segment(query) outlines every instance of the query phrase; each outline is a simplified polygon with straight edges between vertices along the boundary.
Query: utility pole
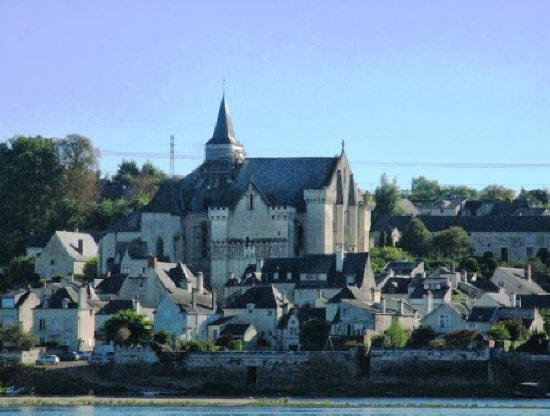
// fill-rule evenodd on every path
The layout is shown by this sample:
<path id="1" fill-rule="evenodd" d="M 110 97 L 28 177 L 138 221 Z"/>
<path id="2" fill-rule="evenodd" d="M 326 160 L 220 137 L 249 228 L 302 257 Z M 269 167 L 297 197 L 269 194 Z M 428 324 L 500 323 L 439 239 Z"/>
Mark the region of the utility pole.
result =
<path id="1" fill-rule="evenodd" d="M 175 175 L 175 165 L 174 161 L 175 157 L 174 152 L 174 137 L 172 134 L 170 137 L 170 175 L 173 176 Z"/>

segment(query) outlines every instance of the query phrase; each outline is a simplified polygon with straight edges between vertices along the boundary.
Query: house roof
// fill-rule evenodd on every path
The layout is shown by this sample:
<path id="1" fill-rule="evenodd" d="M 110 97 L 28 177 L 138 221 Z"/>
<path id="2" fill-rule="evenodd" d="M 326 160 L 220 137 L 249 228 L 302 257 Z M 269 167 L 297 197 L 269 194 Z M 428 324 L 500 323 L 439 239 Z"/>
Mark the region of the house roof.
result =
<path id="1" fill-rule="evenodd" d="M 249 289 L 244 293 L 236 296 L 226 307 L 228 309 L 246 309 L 248 304 L 254 304 L 256 309 L 274 309 L 283 304 L 283 296 L 277 289 L 270 285 L 268 286 L 255 286 Z"/>
<path id="2" fill-rule="evenodd" d="M 214 326 L 223 324 L 230 321 L 236 317 L 234 316 L 222 316 L 209 324 L 209 326 L 213 325 Z"/>
<path id="3" fill-rule="evenodd" d="M 424 224 L 430 232 L 437 232 L 442 231 L 454 226 L 458 226 L 469 232 L 546 232 L 550 231 L 550 216 L 496 216 L 492 215 L 480 216 L 430 216 L 424 215 L 418 217 Z M 402 232 L 407 229 L 412 218 L 411 216 L 380 216 L 373 224 L 372 231 L 387 231 L 396 228 Z"/>
<path id="4" fill-rule="evenodd" d="M 520 295 L 519 297 L 521 304 L 522 308 L 539 308 L 550 309 L 550 294 L 545 295 Z"/>
<path id="5" fill-rule="evenodd" d="M 481 279 L 479 280 L 467 282 L 471 285 L 482 291 L 487 292 L 497 292 L 499 291 L 499 287 L 489 280 Z"/>
<path id="6" fill-rule="evenodd" d="M 193 308 L 193 294 L 189 291 L 178 288 L 168 295 L 180 308 L 181 311 L 189 313 L 210 314 L 214 313 L 216 311 L 212 308 L 213 304 L 212 295 L 208 293 L 206 295 L 205 293 L 199 294 L 195 292 L 196 302 L 196 308 Z"/>
<path id="7" fill-rule="evenodd" d="M 443 299 L 446 295 L 450 288 L 447 284 L 442 282 L 439 289 L 435 288 L 424 288 L 424 283 L 421 279 L 409 296 L 409 298 L 414 299 L 421 299 L 431 291 L 434 299 Z"/>
<path id="8" fill-rule="evenodd" d="M 496 315 L 498 311 L 499 307 L 496 306 L 492 307 L 478 307 L 474 306 L 471 311 L 468 317 L 468 321 L 477 322 L 489 322 L 493 320 Z"/>
<path id="9" fill-rule="evenodd" d="M 412 261 L 391 261 L 386 264 L 385 269 L 386 271 L 393 270 L 397 274 L 410 274 L 415 269 L 422 264 L 422 262 Z"/>
<path id="10" fill-rule="evenodd" d="M 366 293 L 360 289 L 356 287 L 352 286 L 347 286 L 342 289 L 335 295 L 326 302 L 329 303 L 339 303 L 345 299 L 351 299 L 363 301 L 365 302 L 369 300 L 369 299 Z"/>
<path id="11" fill-rule="evenodd" d="M 275 279 L 275 272 L 279 273 L 279 280 L 284 275 L 284 281 L 289 283 L 292 282 L 296 284 L 296 288 L 321 288 L 326 287 L 333 288 L 344 287 L 349 284 L 347 277 L 352 275 L 356 286 L 369 288 L 375 286 L 374 279 L 368 253 L 345 253 L 341 272 L 336 271 L 336 254 L 314 254 L 296 258 L 268 258 L 264 260 L 262 272 L 265 281 L 269 283 L 281 283 Z M 306 280 L 301 280 L 300 276 L 302 273 L 309 274 L 324 274 L 328 277 L 326 281 Z M 291 276 L 291 281 L 285 280 L 289 272 Z"/>
<path id="12" fill-rule="evenodd" d="M 220 335 L 231 335 L 235 337 L 244 337 L 248 329 L 248 328 L 252 326 L 251 324 L 229 324 L 225 326 L 225 328 L 221 331 Z"/>
<path id="13" fill-rule="evenodd" d="M 131 309 L 130 310 L 134 309 L 134 304 L 132 300 L 111 300 L 104 303 L 97 313 L 99 315 L 112 315 L 118 313 L 119 311 Z"/>
<path id="14" fill-rule="evenodd" d="M 47 298 L 47 309 L 63 309 L 63 299 L 68 299 L 67 308 L 70 309 L 74 309 L 78 308 L 78 295 L 77 290 L 70 286 L 66 286 L 58 289 L 52 295 Z M 44 301 L 37 307 L 42 309 L 46 308 L 45 307 Z"/>
<path id="15" fill-rule="evenodd" d="M 103 294 L 117 294 L 120 290 L 125 279 L 125 277 L 120 274 L 114 274 L 109 277 L 105 277 L 95 288 L 96 292 Z"/>
<path id="16" fill-rule="evenodd" d="M 531 321 L 535 319 L 536 309 L 534 308 L 527 308 L 522 306 L 521 308 L 500 308 L 498 312 L 498 320 L 514 320 L 518 319 L 526 321 Z"/>
<path id="17" fill-rule="evenodd" d="M 413 280 L 412 278 L 400 277 L 392 277 L 387 279 L 384 285 L 381 290 L 381 293 L 386 294 L 407 294 L 409 286 Z"/>
<path id="18" fill-rule="evenodd" d="M 525 279 L 525 270 L 520 268 L 497 267 L 491 279 L 491 280 L 496 279 L 499 273 L 503 273 L 513 279 L 516 284 L 525 290 L 533 294 L 542 295 L 548 293 L 543 289 L 533 280 L 529 280 Z"/>
<path id="19" fill-rule="evenodd" d="M 96 256 L 98 252 L 98 248 L 96 243 L 91 235 L 87 233 L 83 233 L 63 231 L 56 231 L 55 235 L 58 237 L 68 254 L 76 261 L 80 261 L 84 262 Z M 83 251 L 82 253 L 78 251 L 79 245 L 79 240 L 82 240 L 83 244 Z"/>

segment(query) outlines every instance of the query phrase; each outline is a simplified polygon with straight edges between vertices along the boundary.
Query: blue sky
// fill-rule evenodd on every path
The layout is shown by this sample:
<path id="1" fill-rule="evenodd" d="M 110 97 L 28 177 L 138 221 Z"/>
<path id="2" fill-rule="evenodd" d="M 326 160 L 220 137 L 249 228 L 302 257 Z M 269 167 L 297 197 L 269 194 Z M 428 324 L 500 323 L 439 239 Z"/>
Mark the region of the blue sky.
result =
<path id="1" fill-rule="evenodd" d="M 425 175 L 446 184 L 466 184 L 479 188 L 495 182 L 516 188 L 550 186 L 550 4 L 546 1 L 276 1 L 54 1 L 0 0 L 0 140 L 19 134 L 61 137 L 74 132 L 87 135 L 103 153 L 101 170 L 114 172 L 124 153 L 149 153 L 148 159 L 168 172 L 169 134 L 176 136 L 176 164 L 176 174 L 186 174 L 203 160 L 203 145 L 212 134 L 225 78 L 229 107 L 238 139 L 243 143 L 249 156 L 330 156 L 339 153 L 342 138 L 360 186 L 372 190 L 383 172 L 397 179 L 400 186 L 409 188 L 411 176 Z"/>

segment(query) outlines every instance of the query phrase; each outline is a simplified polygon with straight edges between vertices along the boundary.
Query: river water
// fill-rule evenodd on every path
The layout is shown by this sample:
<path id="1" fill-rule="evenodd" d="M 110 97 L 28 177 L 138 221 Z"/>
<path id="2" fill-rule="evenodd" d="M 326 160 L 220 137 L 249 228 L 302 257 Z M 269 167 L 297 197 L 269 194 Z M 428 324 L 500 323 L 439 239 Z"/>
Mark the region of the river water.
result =
<path id="1" fill-rule="evenodd" d="M 292 415 L 305 416 L 392 416 L 396 415 L 433 416 L 460 416 L 464 415 L 495 416 L 513 416 L 550 415 L 550 400 L 516 400 L 442 399 L 330 399 L 330 402 L 336 406 L 341 403 L 342 407 L 309 408 L 305 407 L 129 407 L 101 407 L 82 406 L 72 407 L 6 408 L 0 409 L 0 416 L 15 415 L 62 416 L 189 416 L 194 415 L 223 416 L 227 415 L 250 416 L 288 416 Z M 345 405 L 358 406 L 364 407 L 344 407 Z"/>

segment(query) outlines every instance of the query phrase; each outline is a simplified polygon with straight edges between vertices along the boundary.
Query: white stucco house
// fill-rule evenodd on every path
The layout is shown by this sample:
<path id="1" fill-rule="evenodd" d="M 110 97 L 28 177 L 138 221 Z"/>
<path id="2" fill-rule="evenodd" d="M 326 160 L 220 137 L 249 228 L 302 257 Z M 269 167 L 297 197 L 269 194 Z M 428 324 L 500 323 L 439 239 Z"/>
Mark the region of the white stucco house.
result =
<path id="1" fill-rule="evenodd" d="M 457 303 L 453 303 L 443 302 L 436 307 L 420 321 L 420 325 L 430 327 L 437 333 L 444 334 L 456 330 L 465 329 L 467 326 L 468 310 L 464 305 Z"/>
<path id="2" fill-rule="evenodd" d="M 85 262 L 98 255 L 98 247 L 93 238 L 90 234 L 64 231 L 56 231 L 44 248 L 35 263 L 35 272 L 42 278 L 48 279 L 57 274 L 59 274 L 64 277 L 82 275 Z"/>
<path id="3" fill-rule="evenodd" d="M 1 328 L 4 329 L 12 325 L 21 324 L 22 328 L 27 331 L 31 331 L 33 324 L 33 308 L 40 304 L 40 299 L 35 290 L 27 289 L 17 290 L 11 291 L 2 295 L 0 301 L 0 320 Z"/>

